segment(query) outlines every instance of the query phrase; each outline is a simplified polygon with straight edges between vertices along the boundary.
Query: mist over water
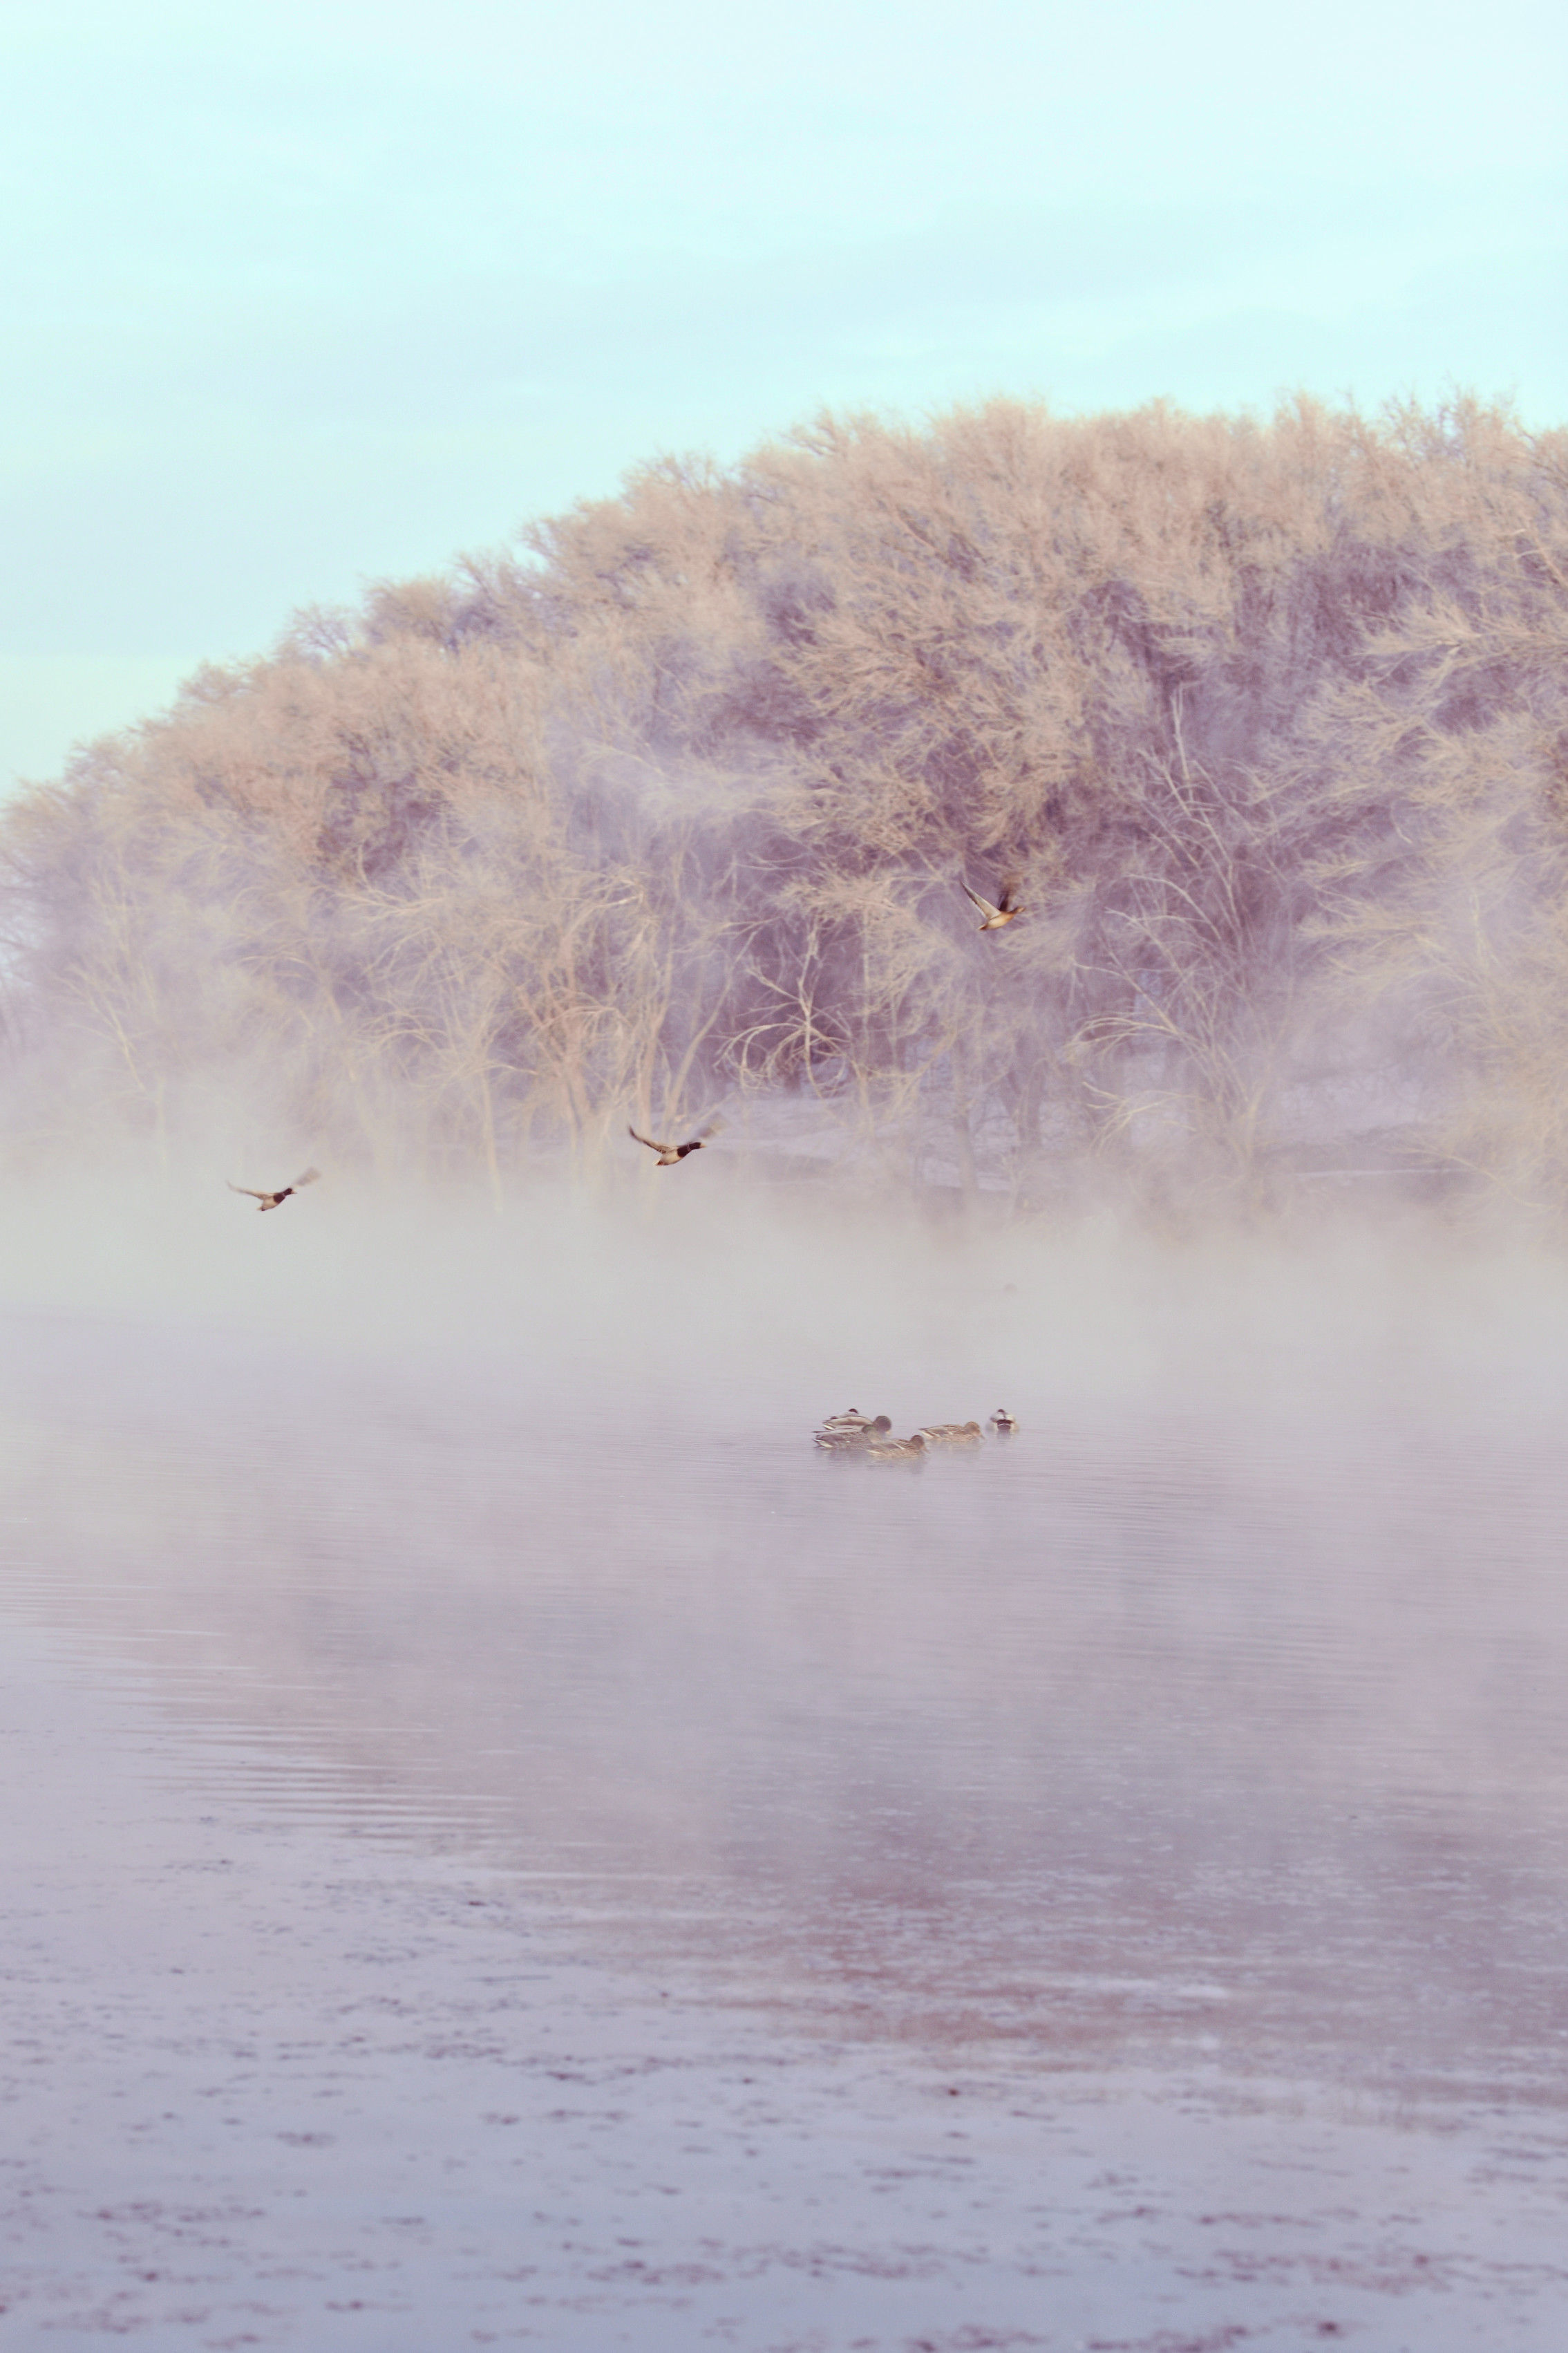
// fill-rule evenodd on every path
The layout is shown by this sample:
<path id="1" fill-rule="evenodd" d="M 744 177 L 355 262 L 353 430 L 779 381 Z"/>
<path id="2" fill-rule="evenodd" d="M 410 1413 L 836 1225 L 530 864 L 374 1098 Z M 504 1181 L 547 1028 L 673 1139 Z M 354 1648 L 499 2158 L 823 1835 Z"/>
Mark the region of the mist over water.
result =
<path id="1" fill-rule="evenodd" d="M 1024 2038 L 1043 2059 L 1208 2049 L 1237 2062 L 1423 2081 L 1556 2068 L 1563 1955 L 1556 1905 L 1540 1900 L 1565 1864 L 1562 1551 L 1568 1349 L 1547 1332 L 1563 1284 L 1554 1269 L 1479 1259 L 1443 1269 L 1417 1230 L 1175 1251 L 1093 1229 L 1053 1242 L 795 1219 L 781 1228 L 717 1190 L 651 1198 L 626 1220 L 397 1211 L 321 1194 L 265 1224 L 188 1217 L 184 1279 L 207 1284 L 208 1315 L 14 1313 L 7 1347 L 15 1596 L 89 1639 L 177 1671 L 180 1711 L 342 1804 L 531 1873 L 604 1873 L 579 1899 L 627 1936 L 752 1986 L 765 1953 L 766 1998 L 830 2010 L 880 2033 Z M 853 1401 L 907 1428 L 1012 1407 L 1021 1433 L 907 1471 L 815 1456 L 813 1421 Z"/>
<path id="2" fill-rule="evenodd" d="M 975 2353 L 984 2345 L 1209 2353 L 1355 2336 L 1375 2353 L 1559 2353 L 1564 2327 L 1568 1615 L 1563 1588 L 1568 1200 L 1568 441 L 1468 396 L 1369 417 L 1296 397 L 1272 417 L 1055 416 L 1007 399 L 925 423 L 826 416 L 731 467 L 664 459 L 500 550 L 294 619 L 264 658 L 196 671 L 163 715 L 85 748 L 0 824 L 5 1223 L 0 1249 L 0 1812 L 6 2032 L 0 2071 L 0 2316 L 43 2345 L 75 2337 L 416 2353 L 469 2340 L 643 2353 Z M 906 1432 L 1013 1411 L 1018 1434 L 907 1462 L 826 1459 L 810 1433 L 851 1404 Z M 272 1214 L 236 1194 L 311 1174 Z"/>
<path id="3" fill-rule="evenodd" d="M 159 1784 L 219 1822 L 243 1812 L 453 1868 L 552 1948 L 758 2031 L 776 2053 L 806 2040 L 907 2068 L 984 2068 L 1016 2098 L 1061 2085 L 1296 2086 L 1380 2124 L 1561 2112 L 1567 2014 L 1568 1789 L 1564 1270 L 1548 1252 L 1454 1235 L 1413 1214 L 1256 1236 L 1166 1240 L 1102 1216 L 1068 1228 L 936 1226 L 905 1211 L 781 1200 L 749 1187 L 718 1153 L 608 1209 L 548 1192 L 505 1208 L 332 1179 L 263 1219 L 225 1192 L 131 1175 L 93 1214 L 69 1187 L 16 1202 L 4 1355 L 7 1622 L 47 1630 L 89 1690 L 134 1681 L 156 1706 Z M 1020 1433 L 903 1470 L 815 1454 L 813 1424 L 852 1403 L 908 1429 L 1012 1409 Z M 764 2295 L 739 2342 L 773 2344 Z"/>

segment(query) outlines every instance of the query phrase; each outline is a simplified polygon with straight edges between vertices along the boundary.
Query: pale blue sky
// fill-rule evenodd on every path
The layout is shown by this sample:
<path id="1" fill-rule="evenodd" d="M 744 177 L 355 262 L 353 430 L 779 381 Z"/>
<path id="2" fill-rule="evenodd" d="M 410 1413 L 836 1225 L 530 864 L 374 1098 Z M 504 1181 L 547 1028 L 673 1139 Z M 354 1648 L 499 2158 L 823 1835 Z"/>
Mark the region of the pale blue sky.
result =
<path id="1" fill-rule="evenodd" d="M 9 1 L 0 16 L 0 171 L 8 296 L 0 393 L 0 780 L 58 770 L 71 741 L 154 708 L 195 663 L 263 649 L 299 604 L 350 600 L 365 579 L 431 569 L 673 448 L 733 455 L 822 406 L 882 406 L 910 416 L 994 391 L 1042 396 L 1067 411 L 1171 397 L 1188 406 L 1268 408 L 1282 391 L 1436 397 L 1456 385 L 1514 396 L 1527 423 L 1568 422 L 1568 14 L 1540 0 L 1416 7 L 1358 0 L 1280 10 L 1222 0 L 939 6 L 868 0 L 542 5 L 534 0 Z"/>

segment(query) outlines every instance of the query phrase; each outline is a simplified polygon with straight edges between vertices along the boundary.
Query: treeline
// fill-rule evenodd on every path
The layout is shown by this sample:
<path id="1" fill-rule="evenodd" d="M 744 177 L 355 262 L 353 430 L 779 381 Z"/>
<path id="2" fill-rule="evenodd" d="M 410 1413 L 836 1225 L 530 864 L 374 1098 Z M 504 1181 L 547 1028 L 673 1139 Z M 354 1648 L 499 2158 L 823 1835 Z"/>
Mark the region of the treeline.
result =
<path id="1" fill-rule="evenodd" d="M 743 1089 L 811 1097 L 868 1164 L 1013 1187 L 1026 1198 L 1111 1165 L 1146 1188 L 1267 1192 L 1289 1168 L 1420 1161 L 1550 1202 L 1568 1187 L 1568 443 L 1474 404 L 1365 418 L 1298 401 L 1268 424 L 1155 409 L 1074 422 L 1004 402 L 919 429 L 828 418 L 730 470 L 668 461 L 524 536 L 517 552 L 370 592 L 357 614 L 304 613 L 266 659 L 195 676 L 170 713 L 94 746 L 5 816 L 12 1134 L 40 1148 L 102 1116 L 167 1131 L 215 1080 L 241 1076 L 310 1149 L 381 1163 L 515 1167 L 543 1155 L 595 1169 L 630 1117 L 662 1127 Z M 1010 876 L 1029 913 L 983 938 L 959 878 L 992 897 Z"/>

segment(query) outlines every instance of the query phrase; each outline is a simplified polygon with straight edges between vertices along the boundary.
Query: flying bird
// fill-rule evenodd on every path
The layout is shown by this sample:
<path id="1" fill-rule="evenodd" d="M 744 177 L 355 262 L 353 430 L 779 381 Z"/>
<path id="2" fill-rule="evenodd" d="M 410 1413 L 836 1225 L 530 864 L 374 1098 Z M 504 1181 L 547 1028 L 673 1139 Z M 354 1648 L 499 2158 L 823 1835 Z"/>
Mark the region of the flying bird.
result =
<path id="1" fill-rule="evenodd" d="M 227 1188 L 258 1199 L 262 1213 L 274 1209 L 297 1191 L 319 1180 L 321 1172 L 312 1166 L 294 1180 L 292 1184 L 278 1190 L 270 1192 L 236 1186 L 229 1181 Z"/>
<path id="2" fill-rule="evenodd" d="M 980 895 L 961 877 L 961 887 L 983 918 L 980 928 L 984 932 L 1003 928 L 1026 911 L 1016 901 L 1014 883 L 1010 880 L 1004 884 L 999 902 L 994 904 Z"/>
<path id="3" fill-rule="evenodd" d="M 706 1127 L 695 1137 L 677 1145 L 655 1141 L 644 1135 L 628 1124 L 628 1135 L 658 1155 L 657 1167 L 676 1166 L 689 1155 L 702 1147 L 706 1140 L 719 1132 L 722 1123 L 716 1121 Z"/>

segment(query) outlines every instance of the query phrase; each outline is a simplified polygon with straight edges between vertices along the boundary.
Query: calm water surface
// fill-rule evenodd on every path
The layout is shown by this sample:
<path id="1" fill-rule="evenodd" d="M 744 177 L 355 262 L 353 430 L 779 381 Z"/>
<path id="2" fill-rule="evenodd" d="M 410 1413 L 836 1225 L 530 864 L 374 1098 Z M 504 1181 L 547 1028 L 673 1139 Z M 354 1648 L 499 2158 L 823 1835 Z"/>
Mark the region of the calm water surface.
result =
<path id="1" fill-rule="evenodd" d="M 725 1365 L 702 1379 L 542 1377 L 524 1356 L 436 1354 L 387 1369 L 221 1335 L 40 1315 L 14 1319 L 7 1353 L 5 1608 L 65 1637 L 89 1672 L 149 1671 L 170 1725 L 166 1768 L 310 1818 L 494 1868 L 617 1964 L 684 1972 L 719 1999 L 844 2035 L 1015 2054 L 1018 2066 L 1192 2066 L 1340 2082 L 1415 2100 L 1501 2096 L 1554 2107 L 1568 2080 L 1568 1461 L 1558 1409 L 1431 1380 L 1395 1351 L 1344 1402 L 1307 1368 L 1028 1414 L 1019 1437 L 902 1473 L 814 1457 L 809 1419 L 847 1403 Z M 982 1416 L 998 1400 L 910 1375 L 897 1419 Z"/>

